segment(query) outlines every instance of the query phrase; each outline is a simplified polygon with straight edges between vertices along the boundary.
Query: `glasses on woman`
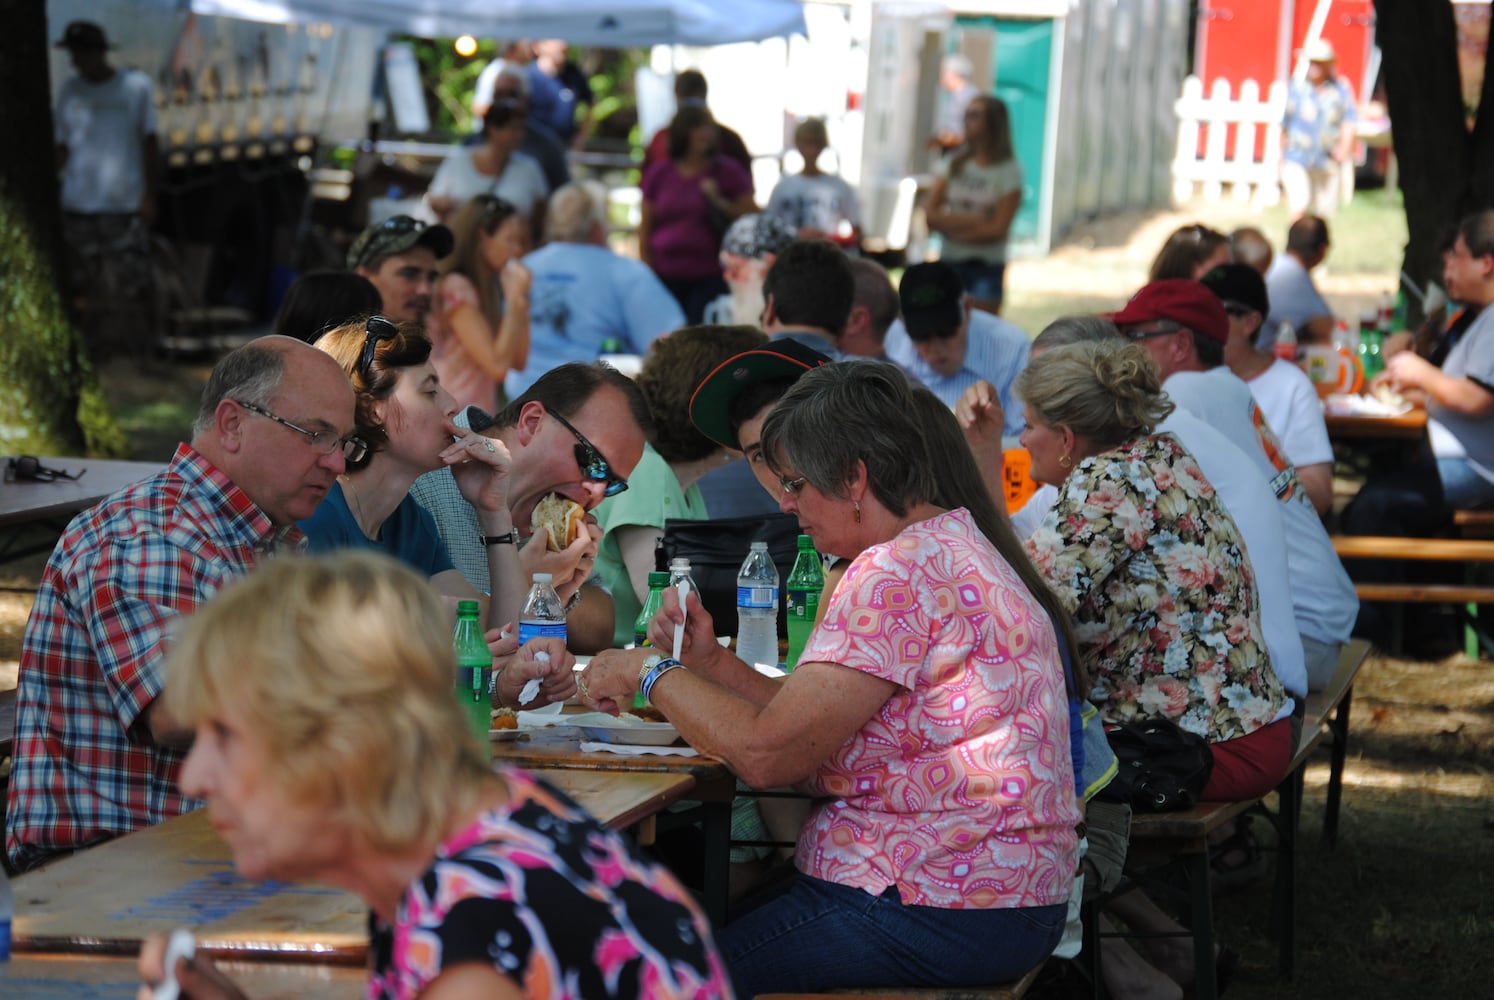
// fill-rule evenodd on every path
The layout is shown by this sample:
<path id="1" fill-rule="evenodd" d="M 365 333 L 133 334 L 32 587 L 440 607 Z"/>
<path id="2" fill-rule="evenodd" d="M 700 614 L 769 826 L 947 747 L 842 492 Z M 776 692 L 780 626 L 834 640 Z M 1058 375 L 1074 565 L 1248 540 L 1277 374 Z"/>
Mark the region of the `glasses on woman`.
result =
<path id="1" fill-rule="evenodd" d="M 797 496 L 802 490 L 807 483 L 807 477 L 800 477 L 793 479 L 789 479 L 780 477 L 780 481 L 783 497 Z"/>
<path id="2" fill-rule="evenodd" d="M 300 426 L 259 405 L 241 400 L 233 400 L 243 409 L 273 421 L 305 437 L 313 449 L 324 456 L 341 448 L 345 461 L 352 463 L 360 462 L 367 454 L 368 446 L 357 434 L 340 435 L 334 430 L 311 430 Z"/>
<path id="3" fill-rule="evenodd" d="M 573 426 L 556 412 L 548 411 L 553 418 L 570 432 L 576 439 L 577 443 L 574 447 L 574 454 L 579 469 L 585 478 L 594 482 L 604 483 L 604 496 L 612 497 L 628 489 L 627 481 L 613 474 L 609 463 L 595 446 Z"/>
<path id="4" fill-rule="evenodd" d="M 375 360 L 378 343 L 387 340 L 394 340 L 399 334 L 399 328 L 394 322 L 382 316 L 375 315 L 368 318 L 365 325 L 365 340 L 356 371 L 360 375 L 366 376 Z"/>
<path id="5" fill-rule="evenodd" d="M 496 221 L 501 221 L 517 213 L 517 206 L 503 198 L 490 194 L 481 194 L 474 198 L 481 206 L 481 213 L 478 221 L 480 226 L 485 229 Z"/>

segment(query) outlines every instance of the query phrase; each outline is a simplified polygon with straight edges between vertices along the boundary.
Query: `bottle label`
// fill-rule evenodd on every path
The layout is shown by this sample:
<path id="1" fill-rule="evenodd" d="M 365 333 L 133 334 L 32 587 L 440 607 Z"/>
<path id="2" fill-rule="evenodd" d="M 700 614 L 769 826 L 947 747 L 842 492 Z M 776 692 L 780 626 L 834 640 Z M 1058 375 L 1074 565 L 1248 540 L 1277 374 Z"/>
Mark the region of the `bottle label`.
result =
<path id="1" fill-rule="evenodd" d="M 764 609 L 776 609 L 777 603 L 777 588 L 771 587 L 750 587 L 738 586 L 737 591 L 737 606 L 741 608 Z"/>
<path id="2" fill-rule="evenodd" d="M 820 595 L 818 591 L 808 590 L 789 590 L 788 613 L 790 619 L 810 623 L 815 620 Z"/>
<path id="3" fill-rule="evenodd" d="M 547 622 L 521 621 L 518 630 L 518 640 L 521 647 L 532 639 L 539 637 L 548 637 L 557 638 L 564 642 L 568 636 L 565 622 Z"/>

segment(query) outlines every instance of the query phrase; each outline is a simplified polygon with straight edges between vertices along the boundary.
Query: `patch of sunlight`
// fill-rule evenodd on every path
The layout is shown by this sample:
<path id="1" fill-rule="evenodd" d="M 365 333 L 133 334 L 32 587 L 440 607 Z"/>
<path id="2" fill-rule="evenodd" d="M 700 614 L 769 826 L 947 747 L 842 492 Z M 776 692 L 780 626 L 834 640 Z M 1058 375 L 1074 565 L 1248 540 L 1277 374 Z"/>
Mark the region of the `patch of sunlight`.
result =
<path id="1" fill-rule="evenodd" d="M 1351 760 L 1346 765 L 1343 776 L 1344 788 L 1360 788 L 1387 791 L 1411 791 L 1458 798 L 1487 799 L 1491 792 L 1491 777 L 1481 774 L 1453 774 L 1423 770 L 1407 772 L 1375 767 L 1363 761 Z M 1329 776 L 1329 766 L 1325 763 L 1310 765 L 1305 772 L 1305 784 L 1315 788 L 1326 788 Z"/>

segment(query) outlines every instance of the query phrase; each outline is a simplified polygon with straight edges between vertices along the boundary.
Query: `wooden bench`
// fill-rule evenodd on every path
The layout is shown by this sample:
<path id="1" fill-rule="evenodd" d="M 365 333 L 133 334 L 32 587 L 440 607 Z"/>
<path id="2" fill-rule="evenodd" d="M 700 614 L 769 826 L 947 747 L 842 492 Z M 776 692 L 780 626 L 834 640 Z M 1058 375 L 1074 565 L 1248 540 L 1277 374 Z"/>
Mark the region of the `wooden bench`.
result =
<path id="1" fill-rule="evenodd" d="M 817 1000 L 817 998 L 854 996 L 867 1000 L 1020 1000 L 1031 988 L 1043 968 L 1042 962 L 1014 983 L 989 987 L 934 987 L 926 988 L 888 987 L 857 989 L 839 989 L 820 994 L 780 993 L 758 994 L 755 1000 Z"/>
<path id="2" fill-rule="evenodd" d="M 1198 1000 L 1215 1000 L 1217 992 L 1209 842 L 1211 835 L 1246 812 L 1258 811 L 1270 818 L 1278 833 L 1277 865 L 1272 904 L 1279 936 L 1279 975 L 1289 981 L 1295 974 L 1296 844 L 1303 789 L 1303 773 L 1308 759 L 1325 741 L 1334 741 L 1324 831 L 1335 842 L 1342 774 L 1346 752 L 1352 685 L 1370 650 L 1367 641 L 1356 638 L 1342 647 L 1335 673 L 1326 688 L 1306 698 L 1303 725 L 1286 775 L 1277 787 L 1278 811 L 1273 817 L 1260 800 L 1201 803 L 1189 810 L 1163 813 L 1138 813 L 1133 816 L 1126 868 L 1145 868 L 1160 862 L 1179 863 L 1187 876 L 1197 978 L 1195 987 Z M 1099 950 L 1095 947 L 1090 961 L 1091 974 L 1100 981 Z M 1098 920 L 1093 913 L 1088 919 L 1093 942 Z"/>
<path id="3" fill-rule="evenodd" d="M 1334 548 L 1341 559 L 1381 559 L 1411 562 L 1437 562 L 1463 565 L 1465 577 L 1464 583 L 1405 583 L 1355 582 L 1356 594 L 1362 602 L 1451 604 L 1463 607 L 1465 618 L 1465 653 L 1472 659 L 1478 659 L 1480 644 L 1494 652 L 1494 640 L 1479 628 L 1477 618 L 1479 605 L 1494 603 L 1494 583 L 1479 581 L 1478 570 L 1494 563 L 1494 540 L 1464 538 L 1444 539 L 1340 535 L 1333 537 Z M 1398 613 L 1394 619 L 1392 647 L 1398 649 L 1400 645 L 1401 622 Z M 1484 512 L 1462 512 L 1471 516 Z"/>
<path id="4" fill-rule="evenodd" d="M 1481 509 L 1477 510 L 1458 510 L 1453 513 L 1453 524 L 1462 537 L 1472 539 L 1494 539 L 1494 509 Z"/>

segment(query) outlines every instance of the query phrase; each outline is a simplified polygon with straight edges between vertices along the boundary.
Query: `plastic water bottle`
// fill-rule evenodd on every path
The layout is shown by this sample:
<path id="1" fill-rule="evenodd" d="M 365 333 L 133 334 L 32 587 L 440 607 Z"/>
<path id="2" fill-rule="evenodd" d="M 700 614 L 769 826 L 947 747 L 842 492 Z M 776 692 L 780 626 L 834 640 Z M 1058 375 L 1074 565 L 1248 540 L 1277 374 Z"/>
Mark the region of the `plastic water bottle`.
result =
<path id="1" fill-rule="evenodd" d="M 691 574 L 691 565 L 689 559 L 684 557 L 676 557 L 670 560 L 668 588 L 672 589 L 677 587 L 681 581 L 688 581 L 690 591 L 696 594 L 700 593 Z"/>
<path id="2" fill-rule="evenodd" d="M 474 733 L 486 742 L 491 722 L 491 702 L 492 656 L 484 638 L 479 616 L 479 603 L 473 599 L 458 602 L 457 619 L 453 634 L 453 643 L 456 660 L 455 692 Z"/>
<path id="3" fill-rule="evenodd" d="M 801 534 L 797 539 L 798 553 L 787 583 L 788 648 L 785 666 L 790 672 L 796 665 L 817 618 L 819 597 L 825 582 L 821 560 L 810 536 Z"/>
<path id="4" fill-rule="evenodd" d="M 779 575 L 764 541 L 753 541 L 737 576 L 737 605 L 738 627 L 736 652 L 738 657 L 749 665 L 760 663 L 770 665 L 777 665 L 777 623 Z"/>
<path id="5" fill-rule="evenodd" d="M 537 637 L 551 637 L 566 641 L 567 633 L 565 608 L 552 585 L 552 575 L 547 573 L 535 573 L 532 577 L 532 586 L 520 615 L 518 638 L 520 646 Z"/>
<path id="6" fill-rule="evenodd" d="M 8 962 L 11 956 L 12 923 L 14 912 L 14 898 L 12 889 L 4 870 L 0 865 L 0 963 Z"/>
<path id="7" fill-rule="evenodd" d="M 1279 325 L 1276 339 L 1273 344 L 1273 352 L 1277 358 L 1290 362 L 1296 362 L 1298 342 L 1295 329 L 1290 322 L 1284 320 Z"/>

